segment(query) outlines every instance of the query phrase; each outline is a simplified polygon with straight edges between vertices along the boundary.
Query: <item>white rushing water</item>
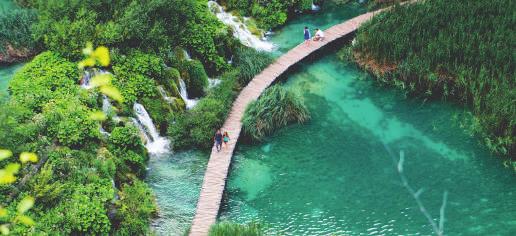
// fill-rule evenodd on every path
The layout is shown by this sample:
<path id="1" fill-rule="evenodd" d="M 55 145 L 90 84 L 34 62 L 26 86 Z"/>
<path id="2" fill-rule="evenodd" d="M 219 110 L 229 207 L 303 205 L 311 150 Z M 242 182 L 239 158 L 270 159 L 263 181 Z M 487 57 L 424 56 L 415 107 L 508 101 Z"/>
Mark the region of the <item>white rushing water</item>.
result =
<path id="1" fill-rule="evenodd" d="M 255 48 L 256 50 L 263 51 L 273 51 L 275 47 L 274 44 L 262 40 L 258 37 L 252 34 L 246 25 L 237 17 L 227 12 L 215 1 L 208 1 L 208 5 L 211 12 L 216 15 L 216 17 L 226 25 L 232 28 L 234 37 L 240 40 L 241 43 L 249 47 Z"/>
<path id="2" fill-rule="evenodd" d="M 319 11 L 320 10 L 320 6 L 314 4 L 312 0 L 311 10 L 314 11 Z"/>
<path id="3" fill-rule="evenodd" d="M 208 88 L 212 88 L 217 86 L 218 85 L 222 82 L 220 79 L 214 79 L 208 78 Z"/>
<path id="4" fill-rule="evenodd" d="M 139 103 L 135 103 L 133 107 L 134 112 L 138 119 L 132 118 L 133 122 L 140 131 L 146 141 L 145 145 L 149 153 L 154 154 L 160 154 L 169 152 L 169 147 L 170 141 L 165 138 L 160 136 L 151 118 L 143 106 Z"/>
<path id="5" fill-rule="evenodd" d="M 184 101 L 186 105 L 186 109 L 190 109 L 192 108 L 197 104 L 198 100 L 196 99 L 189 99 L 188 96 L 186 85 L 184 81 L 185 80 L 179 79 L 180 85 L 180 95 L 181 97 Z"/>
<path id="6" fill-rule="evenodd" d="M 89 69 L 85 70 L 82 78 L 80 84 L 81 82 L 81 87 L 85 89 L 89 89 L 91 88 L 90 83 L 91 79 L 95 77 L 97 75 L 105 74 L 109 74 L 110 72 L 102 70 L 103 69 L 92 68 L 94 69 Z"/>
<path id="7" fill-rule="evenodd" d="M 157 89 L 160 94 L 164 100 L 168 102 L 168 103 L 172 103 L 173 102 L 173 98 L 169 96 L 168 95 L 164 88 L 162 87 L 164 86 L 157 86 Z"/>

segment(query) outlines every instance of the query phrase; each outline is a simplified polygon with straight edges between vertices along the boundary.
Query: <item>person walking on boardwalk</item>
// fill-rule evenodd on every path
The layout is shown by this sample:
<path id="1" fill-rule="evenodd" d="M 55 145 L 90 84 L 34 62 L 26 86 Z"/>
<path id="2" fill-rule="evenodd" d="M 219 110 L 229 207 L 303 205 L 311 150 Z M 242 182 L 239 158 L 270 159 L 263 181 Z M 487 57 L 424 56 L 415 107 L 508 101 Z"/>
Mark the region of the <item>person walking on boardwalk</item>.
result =
<path id="1" fill-rule="evenodd" d="M 311 35 L 311 34 L 308 27 L 306 25 L 304 28 L 304 40 L 306 45 L 308 46 L 310 45 Z"/>
<path id="2" fill-rule="evenodd" d="M 214 137 L 215 145 L 218 153 L 220 151 L 222 146 L 222 142 L 223 136 L 220 129 L 218 129 Z"/>
<path id="3" fill-rule="evenodd" d="M 223 135 L 223 138 L 224 146 L 227 150 L 228 144 L 226 143 L 228 143 L 230 139 L 227 131 L 225 131 Z"/>

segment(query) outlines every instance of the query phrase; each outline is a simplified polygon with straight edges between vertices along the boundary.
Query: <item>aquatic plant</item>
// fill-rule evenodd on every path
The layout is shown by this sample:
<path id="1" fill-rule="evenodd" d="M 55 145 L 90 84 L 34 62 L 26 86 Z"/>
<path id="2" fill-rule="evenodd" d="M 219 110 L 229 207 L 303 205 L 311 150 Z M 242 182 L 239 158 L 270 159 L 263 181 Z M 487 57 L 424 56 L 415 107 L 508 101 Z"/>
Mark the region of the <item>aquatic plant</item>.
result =
<path id="1" fill-rule="evenodd" d="M 9 63 L 14 61 L 23 59 L 34 54 L 37 50 L 37 41 L 32 38 L 32 25 L 37 22 L 37 15 L 34 10 L 24 9 L 12 9 L 0 14 L 0 63 Z"/>
<path id="2" fill-rule="evenodd" d="M 239 68 L 240 74 L 238 78 L 240 84 L 245 85 L 257 74 L 259 73 L 267 66 L 273 61 L 270 55 L 266 53 L 257 51 L 253 49 L 245 47 L 240 47 L 242 48 L 237 49 L 235 56 L 233 60 L 234 65 Z"/>
<path id="3" fill-rule="evenodd" d="M 260 236 L 264 234 L 260 225 L 256 223 L 242 224 L 235 223 L 226 221 L 223 221 L 211 226 L 208 236 L 227 236 L 229 235 L 234 236 Z"/>
<path id="4" fill-rule="evenodd" d="M 242 121 L 242 127 L 244 134 L 255 140 L 261 140 L 266 136 L 283 127 L 291 123 L 303 123 L 310 119 L 310 115 L 308 110 L 301 99 L 292 92 L 278 85 L 276 85 L 267 89 L 258 100 L 250 103 L 246 109 Z"/>
<path id="5" fill-rule="evenodd" d="M 453 100 L 471 107 L 478 120 L 479 125 L 474 126 L 477 131 L 490 149 L 498 153 L 512 157 L 516 151 L 516 107 L 513 103 L 516 99 L 515 88 L 516 84 L 515 63 L 513 40 L 516 36 L 513 29 L 515 2 L 508 0 L 482 1 L 436 0 L 398 6 L 377 16 L 359 29 L 354 48 L 354 57 L 359 64 L 374 73 L 380 80 L 385 81 L 419 96 L 436 97 Z"/>

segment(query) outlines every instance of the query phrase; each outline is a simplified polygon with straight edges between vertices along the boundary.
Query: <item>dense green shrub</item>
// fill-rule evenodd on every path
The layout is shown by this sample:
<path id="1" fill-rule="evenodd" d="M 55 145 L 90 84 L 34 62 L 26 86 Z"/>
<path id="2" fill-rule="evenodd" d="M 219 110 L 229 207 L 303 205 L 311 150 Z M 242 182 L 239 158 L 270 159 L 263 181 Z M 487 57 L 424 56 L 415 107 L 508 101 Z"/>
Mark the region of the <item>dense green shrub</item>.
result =
<path id="1" fill-rule="evenodd" d="M 208 85 L 208 77 L 202 65 L 199 61 L 196 60 L 184 61 L 184 72 L 182 77 L 184 78 L 186 83 L 189 96 L 194 97 L 199 97 L 204 95 L 204 91 Z"/>
<path id="2" fill-rule="evenodd" d="M 18 72 L 14 76 L 9 85 L 9 90 L 14 100 L 21 105 L 31 110 L 35 113 L 40 112 L 43 105 L 53 98 L 65 98 L 71 95 L 75 95 L 79 94 L 79 87 L 76 86 L 79 76 L 77 65 L 66 60 L 51 52 L 44 52 L 34 58 L 31 62 L 27 64 Z"/>
<path id="3" fill-rule="evenodd" d="M 153 198 L 152 192 L 146 184 L 139 180 L 135 180 L 130 184 L 124 184 L 119 195 L 120 200 L 116 204 L 118 210 L 115 219 L 117 225 L 115 226 L 116 230 L 114 231 L 115 235 L 146 235 L 149 230 L 149 220 L 156 212 L 156 204 Z"/>
<path id="4" fill-rule="evenodd" d="M 140 137 L 139 131 L 133 125 L 128 125 L 124 127 L 115 127 L 112 132 L 109 138 L 109 149 L 115 157 L 116 171 L 116 178 L 117 182 L 125 182 L 129 180 L 128 175 L 134 174 L 139 177 L 143 177 L 146 172 L 146 162 L 148 158 Z"/>
<path id="5" fill-rule="evenodd" d="M 208 235 L 211 236 L 230 236 L 228 235 L 235 236 L 260 236 L 264 234 L 260 225 L 256 223 L 242 224 L 224 221 L 225 222 L 220 222 L 216 224 L 211 227 Z"/>
<path id="6" fill-rule="evenodd" d="M 513 103 L 516 99 L 515 87 L 516 83 L 514 47 L 515 31 L 514 9 L 516 9 L 516 2 L 509 0 L 479 1 L 436 0 L 399 6 L 378 16 L 361 27 L 357 35 L 357 43 L 354 47 L 355 56 L 361 65 L 370 69 L 382 79 L 417 94 L 437 97 L 450 98 L 472 107 L 480 126 L 474 124 L 473 128 L 479 131 L 490 148 L 495 151 L 512 157 L 516 151 L 516 107 Z"/>
<path id="7" fill-rule="evenodd" d="M 295 122 L 302 123 L 310 119 L 310 115 L 308 110 L 301 99 L 293 93 L 278 85 L 276 85 L 267 89 L 258 100 L 250 103 L 246 109 L 242 120 L 243 132 L 248 136 L 255 140 L 262 140 L 267 135 L 272 133 L 278 129 Z"/>
<path id="8" fill-rule="evenodd" d="M 163 80 L 166 90 L 169 92 L 172 97 L 180 97 L 178 86 L 179 85 L 180 73 L 177 69 L 173 68 L 166 68 L 164 72 Z"/>
<path id="9" fill-rule="evenodd" d="M 37 44 L 32 35 L 32 25 L 36 23 L 37 17 L 35 10 L 19 9 L 14 9 L 1 14 L 0 15 L 0 55 L 10 56 L 7 50 L 8 45 L 18 52 L 15 53 L 21 55 L 10 55 L 13 56 L 27 56 L 31 54 L 36 50 Z M 10 61 L 9 58 L 4 58 L 5 61 Z"/>
<path id="10" fill-rule="evenodd" d="M 236 52 L 234 59 L 234 65 L 239 68 L 240 72 L 239 79 L 240 84 L 245 85 L 257 74 L 259 73 L 267 66 L 272 62 L 272 57 L 266 53 L 257 51 L 253 49 L 245 47 L 240 47 Z"/>
<path id="11" fill-rule="evenodd" d="M 112 131 L 110 136 L 108 142 L 112 150 L 120 150 L 124 151 L 129 150 L 134 150 L 140 153 L 144 153 L 144 147 L 141 141 L 140 135 L 138 129 L 131 125 L 123 127 L 115 127 Z"/>
<path id="12" fill-rule="evenodd" d="M 97 139 L 99 137 L 98 124 L 89 118 L 91 110 L 84 106 L 80 105 L 80 101 L 71 98 L 67 100 L 53 100 L 46 104 L 42 114 L 49 136 L 56 139 L 58 144 L 69 146 L 81 146 L 85 144 L 85 142 Z"/>
<path id="13" fill-rule="evenodd" d="M 185 148 L 193 146 L 203 148 L 209 148 L 212 144 L 211 140 L 214 133 L 223 123 L 230 109 L 236 93 L 237 86 L 235 74 L 226 73 L 223 77 L 222 83 L 209 92 L 205 98 L 201 99 L 197 105 L 193 109 L 189 110 L 184 113 L 177 116 L 171 122 L 169 126 L 169 134 L 174 141 L 173 144 L 174 148 Z"/>
<path id="14" fill-rule="evenodd" d="M 111 224 L 107 215 L 106 204 L 113 199 L 114 193 L 108 180 L 104 180 L 104 182 L 73 186 L 75 192 L 67 199 L 62 201 L 59 205 L 42 215 L 38 217 L 38 224 L 35 231 L 49 232 L 76 235 L 80 234 L 93 235 L 107 235 L 111 229 Z"/>
<path id="15" fill-rule="evenodd" d="M 111 48 L 119 48 L 123 50 L 131 48 L 136 48 L 155 52 L 179 46 L 185 47 L 206 66 L 210 73 L 221 72 L 228 68 L 226 61 L 223 57 L 228 55 L 227 51 L 231 45 L 226 45 L 231 35 L 224 25 L 215 18 L 208 9 L 205 1 L 193 0 L 153 0 L 145 1 L 131 0 L 115 2 L 108 0 L 86 1 L 72 1 L 68 2 L 39 0 L 34 0 L 32 5 L 39 11 L 39 21 L 35 28 L 35 34 L 37 38 L 42 40 L 47 48 L 51 49 L 71 58 L 78 59 L 81 55 L 81 50 L 88 41 L 98 45 L 105 45 Z"/>
<path id="16" fill-rule="evenodd" d="M 242 15 L 251 16 L 257 19 L 260 27 L 266 29 L 277 27 L 285 23 L 295 10 L 310 10 L 313 2 L 317 2 L 319 1 L 303 0 L 291 0 L 287 1 L 279 0 L 227 0 L 225 2 L 229 10 L 236 10 Z"/>

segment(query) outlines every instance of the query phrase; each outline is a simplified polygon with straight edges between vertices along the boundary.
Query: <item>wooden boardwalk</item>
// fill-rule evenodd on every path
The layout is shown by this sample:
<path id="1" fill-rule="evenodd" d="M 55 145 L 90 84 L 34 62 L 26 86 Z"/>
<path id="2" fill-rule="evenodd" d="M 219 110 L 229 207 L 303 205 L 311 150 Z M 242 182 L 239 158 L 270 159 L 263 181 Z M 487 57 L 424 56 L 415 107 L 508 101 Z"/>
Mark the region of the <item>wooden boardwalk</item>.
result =
<path id="1" fill-rule="evenodd" d="M 259 74 L 255 76 L 252 80 L 241 92 L 233 104 L 232 109 L 226 121 L 221 129 L 228 132 L 231 138 L 228 144 L 228 148 L 219 152 L 213 147 L 205 174 L 199 199 L 197 205 L 196 211 L 190 231 L 190 236 L 207 236 L 212 224 L 216 222 L 232 158 L 233 153 L 241 131 L 242 126 L 241 119 L 248 104 L 252 101 L 257 99 L 265 89 L 271 85 L 275 80 L 292 66 L 319 49 L 336 40 L 355 32 L 360 25 L 370 19 L 381 10 L 361 15 L 334 26 L 324 31 L 326 39 L 321 42 L 310 42 L 310 47 L 302 43 L 280 57 Z"/>

